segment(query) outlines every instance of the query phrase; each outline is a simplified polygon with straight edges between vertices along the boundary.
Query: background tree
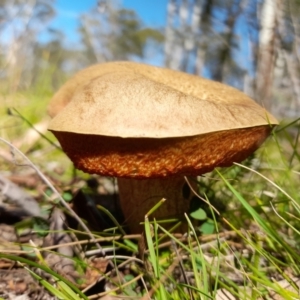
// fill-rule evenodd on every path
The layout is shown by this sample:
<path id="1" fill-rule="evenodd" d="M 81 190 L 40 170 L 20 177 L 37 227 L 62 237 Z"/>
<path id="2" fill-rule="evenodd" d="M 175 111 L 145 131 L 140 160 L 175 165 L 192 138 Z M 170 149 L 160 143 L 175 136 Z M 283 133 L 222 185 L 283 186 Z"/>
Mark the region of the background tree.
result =
<path id="1" fill-rule="evenodd" d="M 8 35 L 8 39 L 2 40 L 2 51 L 1 55 L 4 81 L 9 80 L 9 90 L 14 91 L 21 88 L 34 87 L 52 92 L 60 86 L 68 74 L 94 63 L 112 60 L 143 60 L 148 54 L 147 49 L 152 48 L 160 49 L 163 41 L 163 34 L 158 30 L 146 27 L 142 23 L 135 11 L 124 9 L 114 1 L 99 1 L 89 14 L 81 15 L 79 33 L 82 42 L 77 48 L 67 49 L 64 44 L 65 37 L 63 31 L 54 30 L 46 25 L 55 16 L 54 1 L 50 0 L 27 1 L 19 0 L 13 3 L 7 0 L 2 0 L 0 11 L 1 31 L 3 35 Z M 41 42 L 38 35 L 44 31 L 48 32 L 46 41 Z M 8 86 L 5 81 L 4 86 Z"/>
<path id="2" fill-rule="evenodd" d="M 171 68 L 181 70 L 211 78 L 215 80 L 224 82 L 237 87 L 256 99 L 268 109 L 272 109 L 277 116 L 290 116 L 295 109 L 299 112 L 300 104 L 300 84 L 299 80 L 300 70 L 299 49 L 300 23 L 299 19 L 300 1 L 296 0 L 283 1 L 279 0 L 253 0 L 249 1 L 243 0 L 222 1 L 218 0 L 169 0 L 167 10 L 167 21 L 165 35 L 165 65 Z"/>
<path id="3" fill-rule="evenodd" d="M 2 43 L 2 57 L 6 57 L 2 62 L 2 66 L 10 83 L 10 90 L 15 90 L 21 84 L 28 87 L 31 83 L 31 71 L 34 61 L 33 51 L 37 38 L 39 32 L 44 29 L 47 23 L 55 14 L 53 6 L 54 2 L 53 0 L 33 0 L 29 1 L 21 0 L 14 1 L 2 0 L 0 7 L 0 15 L 1 25 L 0 29 L 3 35 L 4 31 L 9 37 L 6 43 Z"/>
<path id="4" fill-rule="evenodd" d="M 83 53 L 85 61 L 88 64 L 113 60 L 141 59 L 145 58 L 145 51 L 149 41 L 154 42 L 154 47 L 159 47 L 163 40 L 163 35 L 157 30 L 150 28 L 144 27 L 141 21 L 136 14 L 135 11 L 124 9 L 118 6 L 112 1 L 107 1 L 104 6 L 99 7 L 88 14 L 83 15 L 81 19 L 81 25 L 79 30 L 84 48 Z"/>
<path id="5" fill-rule="evenodd" d="M 185 71 L 200 75 L 208 72 L 210 78 L 220 81 L 229 80 L 232 72 L 238 74 L 243 73 L 243 69 L 239 67 L 237 63 L 232 57 L 234 51 L 238 46 L 235 30 L 236 23 L 241 14 L 242 8 L 241 0 L 227 1 L 225 5 L 223 1 L 196 0 L 192 1 L 185 0 L 181 1 L 170 0 L 168 6 L 168 12 L 166 32 L 165 57 L 165 62 L 168 67 Z"/>
<path id="6" fill-rule="evenodd" d="M 300 37 L 300 0 L 294 0 L 231 0 L 227 1 L 217 0 L 169 0 L 166 9 L 166 26 L 164 35 L 161 28 L 150 28 L 145 26 L 135 11 L 125 9 L 116 1 L 99 1 L 91 11 L 80 17 L 80 25 L 77 33 L 82 41 L 75 49 L 67 49 L 64 43 L 65 37 L 63 31 L 55 30 L 48 26 L 55 14 L 54 0 L 20 0 L 14 1 L 0 0 L 0 24 L 1 40 L 0 62 L 2 69 L 1 80 L 4 88 L 13 91 L 22 88 L 34 87 L 47 89 L 51 93 L 59 87 L 66 76 L 90 64 L 114 60 L 135 60 L 159 64 L 158 56 L 163 58 L 165 66 L 210 78 L 230 84 L 244 91 L 279 116 L 295 116 L 300 107 Z M 41 42 L 40 33 L 48 30 L 48 39 Z"/>

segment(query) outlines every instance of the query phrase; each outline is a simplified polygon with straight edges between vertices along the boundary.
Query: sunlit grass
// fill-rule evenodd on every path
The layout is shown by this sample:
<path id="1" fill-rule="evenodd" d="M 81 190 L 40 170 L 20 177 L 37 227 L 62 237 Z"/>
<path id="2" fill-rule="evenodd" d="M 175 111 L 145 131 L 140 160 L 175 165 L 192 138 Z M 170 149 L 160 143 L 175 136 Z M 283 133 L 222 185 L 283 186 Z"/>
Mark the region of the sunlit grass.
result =
<path id="1" fill-rule="evenodd" d="M 228 210 L 219 210 L 220 216 L 216 216 L 221 223 L 215 224 L 222 233 L 229 229 L 236 234 L 240 243 L 244 244 L 245 249 L 251 249 L 251 254 L 247 257 L 236 251 L 227 241 L 221 243 L 219 239 L 213 252 L 213 260 L 207 258 L 201 250 L 201 244 L 198 244 L 198 250 L 189 243 L 183 244 L 169 234 L 170 239 L 173 239 L 180 249 L 184 249 L 185 253 L 189 258 L 195 279 L 195 284 L 192 288 L 185 284 L 185 289 L 175 287 L 176 293 L 172 295 L 173 299 L 192 299 L 187 292 L 190 289 L 197 294 L 196 299 L 214 299 L 217 289 L 223 288 L 239 299 L 257 299 L 266 297 L 274 291 L 280 299 L 299 299 L 299 287 L 294 282 L 294 277 L 299 275 L 299 232 L 299 187 L 297 183 L 299 179 L 299 153 L 298 132 L 294 138 L 287 133 L 279 130 L 258 153 L 259 164 L 253 167 L 239 164 L 227 170 L 219 170 L 206 176 L 215 182 L 211 185 L 219 188 L 219 193 L 215 193 L 211 202 L 222 201 L 222 194 L 227 203 Z M 156 277 L 159 281 L 158 267 L 159 255 L 154 250 L 160 246 L 149 240 L 148 245 L 153 249 L 148 252 L 152 253 L 150 261 L 155 267 Z M 276 282 L 274 276 L 286 281 L 294 290 L 289 290 Z M 240 178 L 231 178 L 232 171 L 237 168 L 245 171 Z M 224 257 L 224 253 L 231 253 L 236 263 L 230 265 Z M 238 274 L 243 282 L 238 284 L 229 277 L 233 274 Z M 158 290 L 156 290 L 156 299 L 164 299 L 165 295 Z M 196 235 L 194 228 L 190 222 L 190 228 L 192 235 Z M 196 267 L 196 261 L 201 264 L 202 272 Z M 160 230 L 167 234 L 169 233 L 159 226 Z M 267 266 L 261 265 L 263 260 Z M 294 129 L 288 126 L 287 130 Z M 210 191 L 206 186 L 205 191 Z M 293 159 L 289 158 L 292 153 Z M 287 134 L 289 138 L 285 141 Z M 288 148 L 283 147 L 287 144 Z"/>
<path id="2" fill-rule="evenodd" d="M 299 253 L 300 231 L 299 221 L 300 217 L 299 180 L 300 172 L 299 121 L 279 126 L 268 140 L 257 152 L 254 159 L 227 169 L 219 169 L 199 179 L 199 195 L 210 205 L 204 205 L 204 209 L 215 228 L 214 238 L 215 242 L 207 248 L 204 242 L 205 236 L 201 236 L 197 227 L 190 222 L 188 217 L 190 238 L 181 240 L 150 217 L 145 220 L 145 230 L 146 248 L 143 266 L 133 267 L 136 276 L 148 283 L 148 287 L 143 285 L 144 300 L 148 294 L 154 299 L 215 299 L 222 288 L 239 299 L 264 299 L 274 290 L 282 299 L 299 299 L 298 288 L 293 279 L 299 275 L 300 257 Z M 16 143 L 30 129 L 30 125 L 16 114 L 9 114 L 7 108 L 15 108 L 27 120 L 34 125 L 47 120 L 46 107 L 51 95 L 48 89 L 37 92 L 33 90 L 3 96 L 4 106 L 0 107 L 0 136 Z M 40 137 L 28 148 L 21 144 L 20 149 L 25 151 L 28 156 L 45 171 L 50 173 L 64 185 L 72 179 L 73 173 L 71 164 L 63 153 L 54 147 L 45 139 Z M 59 282 L 59 289 L 54 289 L 31 269 L 27 269 L 43 286 L 60 299 L 67 297 L 71 299 L 83 299 L 75 288 L 58 275 L 50 272 L 45 265 L 44 270 Z M 125 250 L 135 256 L 138 248 L 136 241 L 128 238 L 112 242 L 114 246 Z M 63 174 L 56 173 L 47 167 L 53 162 L 63 170 Z M 291 292 L 276 282 L 286 280 L 295 289 Z M 10 257 L 28 268 L 33 266 L 30 262 L 16 257 Z M 11 162 L 1 161 L 1 166 L 4 171 L 12 168 Z M 51 141 L 56 141 L 48 131 L 43 132 Z M 182 277 L 179 281 L 174 274 L 175 267 Z M 168 247 L 160 247 L 167 241 L 172 241 Z M 85 174 L 78 172 L 79 176 L 87 178 Z M 129 293 L 127 287 L 122 293 Z M 163 233 L 167 238 L 161 239 Z"/>

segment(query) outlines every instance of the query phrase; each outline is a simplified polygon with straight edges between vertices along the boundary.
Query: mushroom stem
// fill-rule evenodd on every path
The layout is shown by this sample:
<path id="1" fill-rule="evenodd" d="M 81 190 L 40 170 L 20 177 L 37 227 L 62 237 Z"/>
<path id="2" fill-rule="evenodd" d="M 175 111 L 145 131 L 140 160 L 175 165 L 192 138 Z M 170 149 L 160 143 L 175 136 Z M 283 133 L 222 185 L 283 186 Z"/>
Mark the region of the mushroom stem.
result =
<path id="1" fill-rule="evenodd" d="M 188 213 L 189 210 L 190 200 L 193 196 L 187 184 L 182 176 L 178 177 L 161 178 L 153 179 L 138 179 L 118 178 L 120 204 L 125 218 L 125 222 L 132 233 L 140 233 L 143 229 L 139 222 L 144 222 L 145 214 L 159 202 L 163 197 L 167 200 L 150 216 L 155 218 L 158 220 L 164 220 L 173 218 L 182 219 L 184 218 L 184 213 Z M 196 181 L 193 176 L 190 181 L 193 187 L 196 187 Z M 167 227 L 173 227 L 174 223 Z M 184 226 L 179 229 L 182 231 Z"/>

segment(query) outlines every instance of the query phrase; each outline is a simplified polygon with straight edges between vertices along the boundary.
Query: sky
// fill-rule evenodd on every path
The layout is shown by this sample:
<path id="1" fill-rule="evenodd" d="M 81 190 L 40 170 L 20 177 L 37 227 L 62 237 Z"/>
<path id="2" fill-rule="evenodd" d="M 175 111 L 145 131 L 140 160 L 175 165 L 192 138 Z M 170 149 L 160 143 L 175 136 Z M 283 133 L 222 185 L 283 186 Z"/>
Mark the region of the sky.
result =
<path id="1" fill-rule="evenodd" d="M 92 9 L 96 9 L 98 0 L 56 0 L 55 3 L 56 17 L 46 26 L 55 29 L 62 30 L 65 35 L 65 39 L 63 42 L 64 46 L 68 48 L 80 48 L 80 37 L 78 33 L 78 29 L 81 15 L 85 13 L 89 13 Z M 135 10 L 137 14 L 142 21 L 144 25 L 154 28 L 159 28 L 163 29 L 165 27 L 167 12 L 167 5 L 169 0 L 113 0 L 118 1 L 121 6 L 127 9 Z M 235 55 L 238 62 L 245 68 L 249 68 L 246 57 L 249 55 L 248 45 L 241 43 L 242 51 L 238 51 Z M 163 59 L 162 54 L 158 54 L 156 53 L 147 58 L 145 62 L 156 65 L 163 65 Z M 44 32 L 40 36 L 40 40 L 45 41 L 49 40 L 49 34 Z M 241 31 L 246 28 L 244 24 L 239 24 L 238 28 L 241 35 L 246 34 Z M 204 76 L 208 76 L 210 75 L 205 73 Z M 104 2 L 109 0 L 99 0 Z"/>
<path id="2" fill-rule="evenodd" d="M 55 17 L 50 21 L 39 28 L 37 28 L 39 42 L 47 42 L 54 37 L 52 36 L 50 31 L 44 30 L 48 28 L 64 32 L 64 38 L 62 42 L 65 47 L 71 49 L 82 49 L 81 40 L 78 30 L 80 26 L 80 17 L 81 15 L 90 13 L 93 9 L 97 9 L 97 5 L 98 1 L 107 2 L 114 1 L 118 1 L 121 7 L 128 9 L 134 10 L 145 26 L 157 29 L 164 30 L 166 22 L 167 12 L 167 5 L 170 0 L 71 0 L 56 0 L 54 5 L 55 13 Z M 250 65 L 249 61 L 251 57 L 249 45 L 244 42 L 248 39 L 242 39 L 248 34 L 246 21 L 240 18 L 237 25 L 238 41 L 240 45 L 240 49 L 234 53 L 235 59 L 243 68 L 248 69 Z M 149 46 L 149 53 L 146 53 L 144 62 L 160 66 L 164 63 L 163 51 L 153 51 Z M 7 40 L 9 44 L 11 39 L 10 36 L 13 33 L 8 30 L 3 34 L 2 38 Z M 216 15 L 216 12 L 214 12 L 216 20 L 221 24 L 222 14 Z M 209 75 L 204 72 L 204 76 L 209 77 Z M 217 26 L 214 30 L 218 31 Z"/>
<path id="3" fill-rule="evenodd" d="M 80 42 L 79 37 L 77 34 L 77 29 L 79 25 L 79 18 L 81 14 L 88 13 L 91 9 L 96 8 L 97 0 L 75 0 L 71 1 L 61 0 L 56 0 L 55 8 L 56 10 L 56 15 L 49 25 L 54 29 L 58 29 L 64 32 L 66 37 L 65 44 L 74 47 Z M 164 26 L 166 17 L 166 9 L 168 0 L 120 0 L 121 6 L 127 9 L 135 10 L 145 26 L 149 26 L 157 28 L 161 28 Z M 47 40 L 47 36 L 45 33 L 41 38 Z"/>

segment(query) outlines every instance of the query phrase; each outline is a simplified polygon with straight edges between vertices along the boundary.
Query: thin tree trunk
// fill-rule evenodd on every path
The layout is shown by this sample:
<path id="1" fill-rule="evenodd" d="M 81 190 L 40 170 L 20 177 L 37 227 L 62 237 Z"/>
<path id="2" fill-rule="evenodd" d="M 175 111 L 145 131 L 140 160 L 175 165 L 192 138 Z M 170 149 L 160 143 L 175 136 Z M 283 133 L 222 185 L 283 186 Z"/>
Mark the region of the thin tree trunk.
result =
<path id="1" fill-rule="evenodd" d="M 176 0 L 169 0 L 167 7 L 167 23 L 165 33 L 165 38 L 166 36 L 165 43 L 165 63 L 166 67 L 172 68 L 174 45 L 175 47 L 175 37 L 174 22 L 176 15 Z"/>
<path id="2" fill-rule="evenodd" d="M 256 98 L 266 109 L 270 110 L 272 105 L 271 100 L 272 83 L 273 79 L 275 46 L 276 38 L 277 12 L 278 7 L 280 7 L 281 0 L 265 0 L 262 5 L 261 14 L 261 28 L 259 33 L 258 58 L 257 70 L 256 79 Z"/>
<path id="3" fill-rule="evenodd" d="M 188 65 L 189 51 L 190 53 L 191 47 L 190 40 L 192 40 L 191 35 L 191 31 L 189 28 L 188 20 L 189 12 L 189 5 L 188 0 L 181 0 L 181 4 L 179 7 L 179 35 L 180 39 L 177 44 L 178 50 L 178 54 L 177 54 L 179 59 L 176 63 L 176 69 L 178 70 L 187 71 Z"/>
<path id="4" fill-rule="evenodd" d="M 195 0 L 194 3 L 192 10 L 191 26 L 192 36 L 192 40 L 191 49 L 193 49 L 195 53 L 195 57 L 194 66 L 192 70 L 192 74 L 200 75 L 202 72 L 205 53 L 205 51 L 204 47 L 201 47 L 200 39 L 201 29 L 200 30 L 201 25 L 202 5 L 202 0 Z"/>
<path id="5" fill-rule="evenodd" d="M 225 20 L 225 25 L 224 40 L 222 46 L 219 51 L 218 60 L 218 64 L 212 75 L 213 79 L 221 82 L 225 79 L 228 67 L 228 63 L 231 59 L 232 41 L 234 38 L 234 28 L 236 21 L 242 10 L 242 1 L 238 0 L 233 2 L 229 9 L 226 21 Z"/>

